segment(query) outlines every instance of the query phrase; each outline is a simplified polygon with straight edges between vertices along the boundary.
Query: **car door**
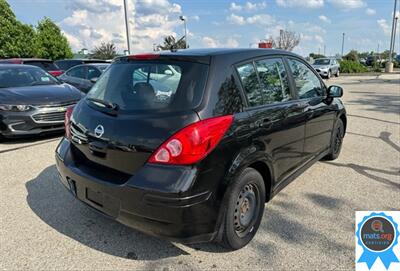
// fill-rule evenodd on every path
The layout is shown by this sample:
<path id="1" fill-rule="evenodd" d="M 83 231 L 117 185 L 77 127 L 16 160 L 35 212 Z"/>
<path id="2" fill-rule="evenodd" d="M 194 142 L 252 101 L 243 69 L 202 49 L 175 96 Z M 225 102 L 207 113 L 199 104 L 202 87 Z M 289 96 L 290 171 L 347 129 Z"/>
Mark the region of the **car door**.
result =
<path id="1" fill-rule="evenodd" d="M 91 66 L 87 66 L 87 74 L 86 79 L 83 84 L 84 84 L 83 89 L 83 90 L 86 94 L 91 88 L 94 84 L 94 83 L 90 80 L 99 78 L 101 76 L 101 72 L 97 67 Z"/>
<path id="2" fill-rule="evenodd" d="M 299 102 L 303 104 L 304 110 L 306 117 L 304 152 L 307 158 L 310 159 L 318 155 L 330 147 L 331 135 L 335 118 L 335 108 L 326 98 L 327 90 L 325 85 L 320 78 L 306 62 L 300 59 L 290 57 L 287 59 L 292 74 L 293 84 L 296 90 L 296 95 Z"/>
<path id="3" fill-rule="evenodd" d="M 278 57 L 258 59 L 253 61 L 241 64 L 236 67 L 241 80 L 243 89 L 247 98 L 248 107 L 246 110 L 249 115 L 254 144 L 261 144 L 265 152 L 265 156 L 272 160 L 275 179 L 279 182 L 301 163 L 304 158 L 303 152 L 305 124 L 303 109 L 297 101 L 293 100 L 293 94 L 290 87 L 290 82 L 288 78 L 286 66 L 282 58 Z"/>
<path id="4" fill-rule="evenodd" d="M 85 81 L 83 80 L 86 80 L 86 67 L 84 66 L 77 66 L 72 68 L 65 73 L 66 76 L 61 78 L 63 81 L 74 86 L 80 90 L 83 91 L 85 87 L 84 84 Z"/>

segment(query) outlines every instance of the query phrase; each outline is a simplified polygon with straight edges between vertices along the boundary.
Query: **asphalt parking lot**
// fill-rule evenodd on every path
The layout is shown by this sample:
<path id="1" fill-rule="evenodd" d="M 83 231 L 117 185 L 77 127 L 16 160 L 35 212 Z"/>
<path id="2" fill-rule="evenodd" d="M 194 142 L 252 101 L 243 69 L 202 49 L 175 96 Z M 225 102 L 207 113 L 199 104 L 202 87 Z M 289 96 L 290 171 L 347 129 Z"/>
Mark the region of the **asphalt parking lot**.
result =
<path id="1" fill-rule="evenodd" d="M 59 183 L 54 162 L 54 150 L 59 140 L 59 136 L 9 141 L 0 145 L 0 269 L 50 269 L 54 270 L 69 269 L 152 269 L 161 270 L 192 269 L 242 269 L 246 268 L 280 270 L 354 270 L 354 222 L 356 210 L 400 210 L 400 74 L 392 75 L 343 77 L 331 79 L 328 84 L 337 84 L 343 86 L 345 93 L 343 98 L 348 112 L 348 128 L 340 158 L 332 162 L 319 162 L 286 188 L 268 204 L 258 234 L 248 246 L 238 251 L 228 252 L 214 244 L 183 245 L 169 242 L 145 235 L 106 218 L 78 202 Z"/>

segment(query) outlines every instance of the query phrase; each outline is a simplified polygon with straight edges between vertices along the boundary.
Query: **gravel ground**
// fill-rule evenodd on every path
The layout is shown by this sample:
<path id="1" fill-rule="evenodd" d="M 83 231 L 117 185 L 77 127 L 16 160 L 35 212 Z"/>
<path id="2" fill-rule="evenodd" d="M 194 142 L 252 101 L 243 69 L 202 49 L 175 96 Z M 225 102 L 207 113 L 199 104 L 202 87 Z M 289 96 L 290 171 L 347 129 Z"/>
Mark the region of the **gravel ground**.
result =
<path id="1" fill-rule="evenodd" d="M 347 77 L 329 80 L 329 84 L 340 84 L 346 89 L 344 99 L 348 112 L 348 130 L 340 158 L 333 162 L 320 162 L 316 164 L 286 188 L 268 204 L 258 234 L 248 246 L 238 251 L 228 252 L 213 243 L 187 246 L 169 242 L 145 235 L 99 215 L 74 199 L 58 182 L 54 162 L 54 151 L 59 137 L 49 137 L 32 140 L 19 140 L 0 145 L 0 269 L 92 269 L 153 269 L 160 270 L 199 269 L 242 269 L 246 268 L 280 270 L 354 270 L 354 222 L 356 210 L 400 210 L 400 75 L 383 75 L 379 77 L 373 76 Z"/>

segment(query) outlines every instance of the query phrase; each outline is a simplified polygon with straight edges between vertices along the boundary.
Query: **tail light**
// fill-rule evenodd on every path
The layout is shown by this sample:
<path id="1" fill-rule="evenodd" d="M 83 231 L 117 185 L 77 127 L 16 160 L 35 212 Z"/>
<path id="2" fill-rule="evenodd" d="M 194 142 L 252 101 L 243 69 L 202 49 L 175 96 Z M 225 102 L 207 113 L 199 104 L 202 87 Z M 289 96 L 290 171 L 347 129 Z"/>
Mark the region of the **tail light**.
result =
<path id="1" fill-rule="evenodd" d="M 157 59 L 161 56 L 159 54 L 149 53 L 146 53 L 142 54 L 130 55 L 129 54 L 128 59 L 141 60 L 150 60 Z"/>
<path id="2" fill-rule="evenodd" d="M 65 137 L 69 139 L 71 138 L 71 133 L 69 128 L 70 124 L 70 121 L 74 107 L 75 106 L 71 106 L 67 108 L 65 115 L 64 123 L 65 131 Z"/>
<path id="3" fill-rule="evenodd" d="M 150 163 L 170 164 L 179 165 L 187 165 L 196 163 L 204 158 L 213 150 L 223 137 L 233 121 L 233 115 L 226 115 L 228 116 L 217 117 L 199 121 L 188 126 L 179 131 L 161 145 L 152 155 L 148 161 Z"/>
<path id="4" fill-rule="evenodd" d="M 48 73 L 56 77 L 61 75 L 63 72 L 64 71 L 59 70 L 56 70 L 52 71 L 48 71 Z"/>

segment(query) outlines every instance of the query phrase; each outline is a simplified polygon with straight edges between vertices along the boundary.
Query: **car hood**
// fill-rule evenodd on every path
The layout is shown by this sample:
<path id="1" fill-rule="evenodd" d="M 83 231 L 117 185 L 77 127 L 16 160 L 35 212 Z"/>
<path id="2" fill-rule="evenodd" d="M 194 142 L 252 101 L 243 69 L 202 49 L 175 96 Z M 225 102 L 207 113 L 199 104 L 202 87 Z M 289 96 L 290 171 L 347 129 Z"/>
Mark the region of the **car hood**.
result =
<path id="1" fill-rule="evenodd" d="M 0 88 L 0 104 L 32 105 L 42 105 L 57 104 L 75 101 L 79 100 L 84 96 L 81 92 L 72 86 L 65 84 L 58 85 L 52 85 L 30 86 L 26 87 L 4 88 Z"/>

